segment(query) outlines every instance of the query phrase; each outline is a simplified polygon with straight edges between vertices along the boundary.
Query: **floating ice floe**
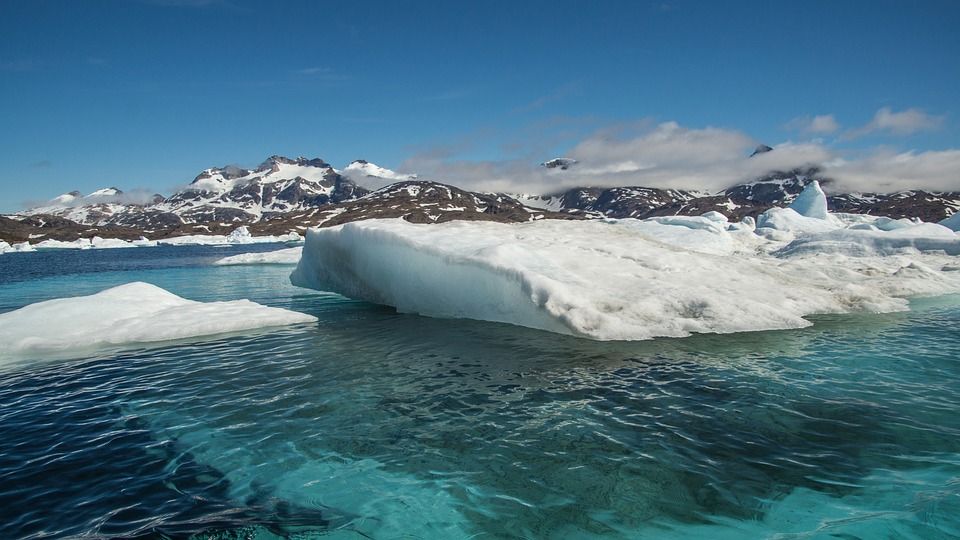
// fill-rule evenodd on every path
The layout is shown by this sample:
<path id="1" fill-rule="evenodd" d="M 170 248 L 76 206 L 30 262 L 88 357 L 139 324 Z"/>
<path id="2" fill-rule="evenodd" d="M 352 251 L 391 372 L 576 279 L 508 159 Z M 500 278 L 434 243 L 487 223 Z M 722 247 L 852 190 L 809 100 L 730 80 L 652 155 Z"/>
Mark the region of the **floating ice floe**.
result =
<path id="1" fill-rule="evenodd" d="M 272 251 L 255 253 L 246 253 L 225 257 L 214 262 L 215 265 L 242 265 L 265 264 L 297 264 L 301 256 L 303 248 L 301 246 Z"/>
<path id="2" fill-rule="evenodd" d="M 149 240 L 144 237 L 131 241 L 99 237 L 83 238 L 71 241 L 62 241 L 51 239 L 44 240 L 32 245 L 28 241 L 10 246 L 7 242 L 0 241 L 0 254 L 12 252 L 29 252 L 39 250 L 62 249 L 95 249 L 145 247 L 154 247 L 160 245 L 180 246 L 185 245 L 238 245 L 268 243 L 289 243 L 300 242 L 304 239 L 296 231 L 285 235 L 252 236 L 246 226 L 241 226 L 227 235 L 191 235 L 169 238 L 161 240 Z"/>
<path id="3" fill-rule="evenodd" d="M 294 232 L 284 235 L 253 236 L 245 226 L 240 226 L 228 235 L 189 235 L 158 240 L 157 243 L 161 245 L 233 245 L 267 243 L 286 243 L 303 241 L 303 239 L 298 233 Z"/>
<path id="4" fill-rule="evenodd" d="M 760 215 L 754 235 L 752 223 L 728 224 L 714 216 L 592 221 L 539 221 L 520 224 L 469 222 L 417 225 L 397 219 L 361 221 L 308 232 L 303 255 L 291 278 L 293 284 L 396 307 L 399 311 L 430 316 L 494 321 L 603 340 L 636 340 L 704 332 L 717 333 L 809 327 L 805 316 L 824 313 L 901 311 L 908 309 L 907 297 L 960 292 L 960 260 L 950 255 L 960 253 L 960 237 L 941 225 L 919 224 L 886 230 L 855 230 L 834 214 L 822 215 L 814 198 L 823 196 L 817 185 L 799 208 L 775 209 Z"/>
<path id="5" fill-rule="evenodd" d="M 28 243 L 30 242 L 23 242 L 11 244 L 5 241 L 0 240 L 0 254 L 9 253 L 13 253 L 32 252 L 36 249 Z"/>
<path id="6" fill-rule="evenodd" d="M 264 306 L 247 300 L 216 302 L 200 302 L 184 299 L 157 286 L 141 282 L 135 282 L 108 289 L 94 295 L 58 299 L 35 303 L 11 312 L 0 314 L 0 359 L 46 353 L 59 353 L 130 344 L 138 344 L 190 338 L 316 321 L 314 316 L 278 308 Z"/>
<path id="7" fill-rule="evenodd" d="M 36 244 L 32 247 L 39 250 L 52 249 L 109 249 L 118 248 L 151 247 L 157 243 L 142 237 L 138 240 L 130 241 L 119 239 L 103 238 L 96 236 L 91 238 L 82 238 L 72 241 L 60 241 L 52 239 L 47 239 Z"/>

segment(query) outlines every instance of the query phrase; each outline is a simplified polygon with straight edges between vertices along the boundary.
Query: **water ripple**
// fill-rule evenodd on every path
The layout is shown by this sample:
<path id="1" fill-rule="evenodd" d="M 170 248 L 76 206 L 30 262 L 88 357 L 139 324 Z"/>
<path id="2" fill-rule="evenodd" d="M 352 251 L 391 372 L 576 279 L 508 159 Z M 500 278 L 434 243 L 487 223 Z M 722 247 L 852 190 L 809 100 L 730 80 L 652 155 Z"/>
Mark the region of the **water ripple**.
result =
<path id="1" fill-rule="evenodd" d="M 292 306 L 321 317 L 317 327 L 295 327 L 166 346 L 107 352 L 90 359 L 20 366 L 3 374 L 0 392 L 0 537 L 310 538 L 324 536 L 452 538 L 694 537 L 739 538 L 810 536 L 948 538 L 960 535 L 960 397 L 960 311 L 956 303 L 932 304 L 908 314 L 821 317 L 813 329 L 632 343 L 597 343 L 496 324 L 432 320 L 278 286 L 283 270 L 185 269 L 175 282 L 184 291 L 205 291 L 208 300 L 245 292 L 273 305 Z M 228 276 L 236 286 L 228 291 L 204 286 Z"/>

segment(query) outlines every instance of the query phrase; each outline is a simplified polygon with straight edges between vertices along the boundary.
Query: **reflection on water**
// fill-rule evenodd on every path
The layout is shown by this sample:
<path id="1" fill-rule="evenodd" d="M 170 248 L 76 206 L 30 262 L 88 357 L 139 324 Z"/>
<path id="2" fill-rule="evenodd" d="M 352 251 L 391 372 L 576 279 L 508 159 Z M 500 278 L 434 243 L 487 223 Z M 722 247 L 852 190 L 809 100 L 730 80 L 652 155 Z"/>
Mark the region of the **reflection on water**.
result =
<path id="1" fill-rule="evenodd" d="M 289 287 L 283 267 L 198 267 L 53 277 L 0 286 L 0 306 L 67 288 L 89 292 L 135 278 L 153 282 L 183 296 L 205 300 L 245 297 L 318 315 L 319 325 L 103 354 L 95 358 L 9 367 L 0 385 L 0 537 L 37 537 L 82 534 L 222 538 L 398 538 L 655 538 L 860 537 L 950 538 L 960 534 L 960 360 L 960 310 L 956 299 L 921 302 L 916 312 L 886 315 L 821 317 L 810 329 L 626 343 L 594 342 L 504 325 L 428 319 Z"/>

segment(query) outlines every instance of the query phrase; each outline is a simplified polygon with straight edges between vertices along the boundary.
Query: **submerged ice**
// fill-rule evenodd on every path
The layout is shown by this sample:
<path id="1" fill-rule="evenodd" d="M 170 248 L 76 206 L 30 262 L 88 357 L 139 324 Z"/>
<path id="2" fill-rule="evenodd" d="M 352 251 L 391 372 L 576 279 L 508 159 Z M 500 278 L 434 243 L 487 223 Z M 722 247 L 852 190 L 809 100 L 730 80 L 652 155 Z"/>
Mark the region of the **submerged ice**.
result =
<path id="1" fill-rule="evenodd" d="M 154 285 L 141 282 L 134 282 L 108 289 L 93 295 L 50 300 L 29 305 L 11 312 L 0 314 L 0 358 L 47 353 L 65 353 L 102 347 L 174 340 L 315 321 L 313 316 L 278 308 L 264 306 L 247 300 L 216 302 L 202 302 L 187 300 Z"/>
<path id="2" fill-rule="evenodd" d="M 770 210 L 753 222 L 728 223 L 720 216 L 654 218 L 649 220 L 565 221 L 547 220 L 518 224 L 471 222 L 419 225 L 399 220 L 369 220 L 308 232 L 302 258 L 290 278 L 295 285 L 334 292 L 426 316 L 494 321 L 602 340 L 635 340 L 700 333 L 718 333 L 795 328 L 811 325 L 804 316 L 824 313 L 901 311 L 908 309 L 907 297 L 960 292 L 960 237 L 943 225 L 907 223 L 892 225 L 881 218 L 827 214 L 822 190 L 814 183 L 791 208 Z"/>

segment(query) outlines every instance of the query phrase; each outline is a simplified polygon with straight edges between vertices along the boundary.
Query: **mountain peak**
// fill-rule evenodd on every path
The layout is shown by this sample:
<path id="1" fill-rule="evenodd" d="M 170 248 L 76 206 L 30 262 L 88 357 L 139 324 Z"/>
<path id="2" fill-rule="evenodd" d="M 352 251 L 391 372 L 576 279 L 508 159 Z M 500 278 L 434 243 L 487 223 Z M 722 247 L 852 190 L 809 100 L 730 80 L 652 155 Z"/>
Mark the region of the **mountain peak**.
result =
<path id="1" fill-rule="evenodd" d="M 97 190 L 89 194 L 86 198 L 111 197 L 123 194 L 121 190 L 115 187 L 109 187 Z"/>
<path id="2" fill-rule="evenodd" d="M 759 144 L 754 150 L 750 157 L 753 157 L 757 155 L 769 152 L 773 150 L 773 148 L 769 146 L 764 144 Z"/>
<path id="3" fill-rule="evenodd" d="M 299 166 L 306 166 L 322 168 L 328 168 L 331 166 L 320 158 L 314 158 L 310 159 L 300 156 L 294 159 L 279 155 L 272 155 L 263 162 L 257 170 L 274 168 L 280 164 Z"/>
<path id="4" fill-rule="evenodd" d="M 565 170 L 579 162 L 575 159 L 571 158 L 560 157 L 551 159 L 540 164 L 541 166 L 549 169 L 553 169 L 558 168 L 562 170 Z"/>

